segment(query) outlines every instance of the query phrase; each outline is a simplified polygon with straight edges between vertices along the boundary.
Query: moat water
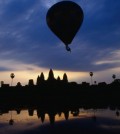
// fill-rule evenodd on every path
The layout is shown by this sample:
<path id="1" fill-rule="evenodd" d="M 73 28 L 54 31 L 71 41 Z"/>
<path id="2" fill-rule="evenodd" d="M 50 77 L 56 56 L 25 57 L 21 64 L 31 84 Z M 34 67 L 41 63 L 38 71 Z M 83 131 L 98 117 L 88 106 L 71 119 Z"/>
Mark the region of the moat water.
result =
<path id="1" fill-rule="evenodd" d="M 8 113 L 1 114 L 0 117 L 0 134 L 41 134 L 53 134 L 57 133 L 58 134 L 62 133 L 75 134 L 82 133 L 80 134 L 89 133 L 113 133 L 120 133 L 120 118 L 119 114 L 116 114 L 116 110 L 104 109 L 99 109 L 95 110 L 91 109 L 86 110 L 82 109 L 79 109 L 80 112 L 79 113 L 77 116 L 73 116 L 70 111 L 68 120 L 66 120 L 63 113 L 60 115 L 55 115 L 55 122 L 51 126 L 48 114 L 45 114 L 45 118 L 43 124 L 40 118 L 38 118 L 37 111 L 35 110 L 34 109 L 33 116 L 30 116 L 28 110 L 21 110 L 19 115 L 16 111 L 8 111 Z M 14 122 L 13 125 L 10 125 L 9 122 L 11 118 Z"/>

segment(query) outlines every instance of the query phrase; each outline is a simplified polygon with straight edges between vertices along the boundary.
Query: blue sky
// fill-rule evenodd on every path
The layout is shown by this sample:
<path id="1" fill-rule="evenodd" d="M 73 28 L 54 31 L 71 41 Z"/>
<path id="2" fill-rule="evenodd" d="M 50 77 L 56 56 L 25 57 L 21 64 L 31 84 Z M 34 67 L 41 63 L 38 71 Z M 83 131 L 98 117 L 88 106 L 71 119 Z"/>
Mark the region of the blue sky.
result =
<path id="1" fill-rule="evenodd" d="M 24 76 L 25 79 L 28 80 L 27 76 L 35 78 L 41 71 L 48 73 L 49 67 L 56 71 L 56 75 L 60 75 L 60 72 L 68 72 L 70 79 L 79 82 L 84 73 L 84 80 L 89 76 L 88 72 L 93 71 L 96 75 L 96 79 L 101 80 L 104 78 L 104 81 L 109 81 L 113 73 L 116 73 L 120 79 L 119 69 L 120 65 L 120 0 L 72 0 L 80 5 L 83 10 L 84 14 L 84 19 L 83 24 L 70 45 L 72 53 L 67 52 L 64 45 L 62 41 L 51 32 L 46 23 L 46 14 L 49 8 L 54 4 L 62 0 L 0 0 L 0 76 L 1 74 L 0 80 L 8 81 L 8 77 L 10 72 L 15 72 L 17 77 L 17 81 L 22 80 Z"/>

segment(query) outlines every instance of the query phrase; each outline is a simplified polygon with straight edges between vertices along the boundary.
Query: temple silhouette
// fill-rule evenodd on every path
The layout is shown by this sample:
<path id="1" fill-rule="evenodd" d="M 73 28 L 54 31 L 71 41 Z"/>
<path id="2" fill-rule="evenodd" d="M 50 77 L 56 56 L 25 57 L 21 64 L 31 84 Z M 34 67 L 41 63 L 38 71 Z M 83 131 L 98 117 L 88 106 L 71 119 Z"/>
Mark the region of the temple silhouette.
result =
<path id="1" fill-rule="evenodd" d="M 59 76 L 55 79 L 54 74 L 52 69 L 50 69 L 48 76 L 48 77 L 45 81 L 45 78 L 43 72 L 38 76 L 36 80 L 36 84 L 35 85 L 33 79 L 28 80 L 28 85 L 22 86 L 20 82 L 18 82 L 16 86 L 9 86 L 9 84 L 4 84 L 4 82 L 1 82 L 0 93 L 0 114 L 5 113 L 5 111 L 14 110 L 16 110 L 19 115 L 21 109 L 28 109 L 29 113 L 29 115 L 33 115 L 33 112 L 36 108 L 38 117 L 41 118 L 42 122 L 43 122 L 45 117 L 45 113 L 49 114 L 51 124 L 54 123 L 56 113 L 57 114 L 61 114 L 62 111 L 65 115 L 65 119 L 68 119 L 69 115 L 69 111 L 72 111 L 71 112 L 74 116 L 79 114 L 79 108 L 90 109 L 104 109 L 109 107 L 110 109 L 117 110 L 117 115 L 119 115 L 118 109 L 119 111 L 120 107 L 120 83 L 119 79 L 114 79 L 112 83 L 108 84 L 104 82 L 91 84 L 89 83 L 83 82 L 79 84 L 75 82 L 70 82 L 69 83 L 68 78 L 66 73 L 63 74 L 63 78 L 61 80 Z"/>

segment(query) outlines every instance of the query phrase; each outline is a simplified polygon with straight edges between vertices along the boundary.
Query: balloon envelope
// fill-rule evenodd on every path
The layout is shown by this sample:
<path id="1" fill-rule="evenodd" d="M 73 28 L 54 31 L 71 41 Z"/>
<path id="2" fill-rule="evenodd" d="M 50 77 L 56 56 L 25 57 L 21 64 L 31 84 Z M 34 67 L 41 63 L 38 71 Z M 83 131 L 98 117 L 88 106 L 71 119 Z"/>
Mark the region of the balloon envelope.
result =
<path id="1" fill-rule="evenodd" d="M 72 41 L 74 37 L 78 31 L 83 21 L 83 16 L 84 18 L 83 12 L 80 6 L 77 4 L 71 1 L 61 1 L 63 2 L 59 2 L 53 5 L 48 11 L 46 16 L 46 20 L 49 27 L 55 35 L 61 39 L 64 43 L 66 45 L 70 44 Z"/>

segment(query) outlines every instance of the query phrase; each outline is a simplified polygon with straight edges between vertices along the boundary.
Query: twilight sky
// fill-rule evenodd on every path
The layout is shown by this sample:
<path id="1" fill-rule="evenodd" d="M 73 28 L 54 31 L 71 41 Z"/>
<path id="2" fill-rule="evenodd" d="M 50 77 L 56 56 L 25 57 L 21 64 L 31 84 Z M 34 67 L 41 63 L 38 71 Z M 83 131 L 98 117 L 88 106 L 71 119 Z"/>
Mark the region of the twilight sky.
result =
<path id="1" fill-rule="evenodd" d="M 117 78 L 120 78 L 120 0 L 72 0 L 82 7 L 84 14 L 84 20 L 80 30 L 76 35 L 71 44 L 72 53 L 67 52 L 63 43 L 60 39 L 51 32 L 46 23 L 46 14 L 49 8 L 54 4 L 63 0 L 0 0 L 0 81 L 5 81 L 5 83 L 10 83 L 10 74 L 11 72 L 15 73 L 15 85 L 19 80 L 23 85 L 28 83 L 28 79 L 33 78 L 35 81 L 37 76 L 43 71 L 47 79 L 49 69 L 52 68 L 55 72 L 56 78 L 59 74 L 62 78 L 64 72 L 67 73 L 70 81 L 75 81 L 79 83 L 86 81 L 90 82 L 89 72 L 92 71 L 94 72 L 94 79 L 99 82 L 101 81 L 112 82 L 112 74 L 116 74 Z"/>

